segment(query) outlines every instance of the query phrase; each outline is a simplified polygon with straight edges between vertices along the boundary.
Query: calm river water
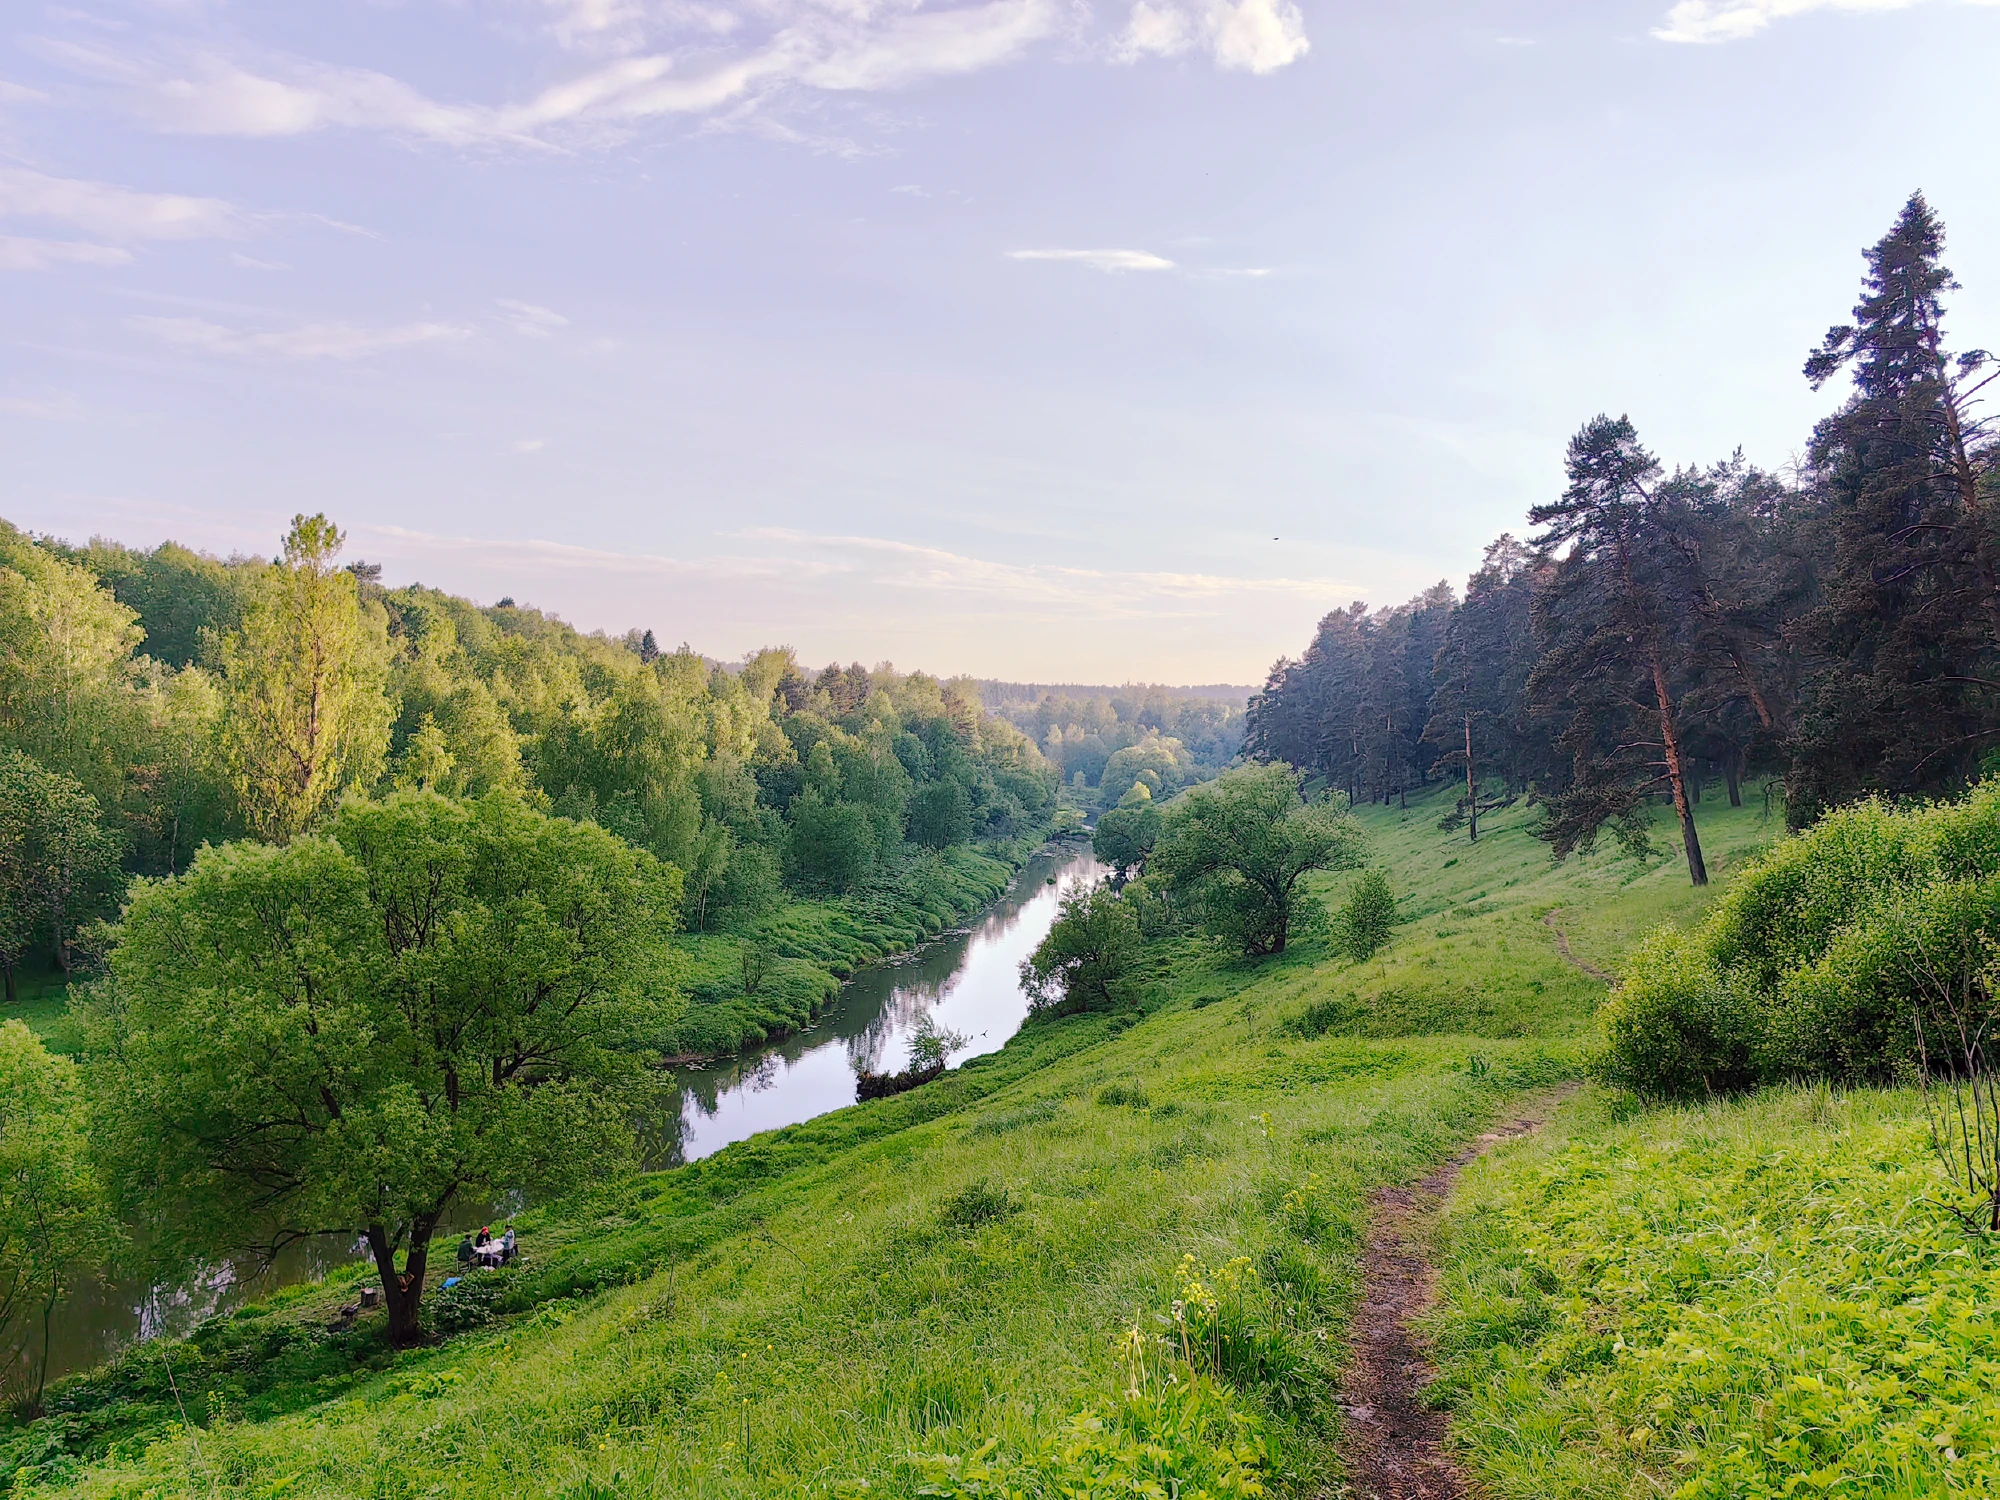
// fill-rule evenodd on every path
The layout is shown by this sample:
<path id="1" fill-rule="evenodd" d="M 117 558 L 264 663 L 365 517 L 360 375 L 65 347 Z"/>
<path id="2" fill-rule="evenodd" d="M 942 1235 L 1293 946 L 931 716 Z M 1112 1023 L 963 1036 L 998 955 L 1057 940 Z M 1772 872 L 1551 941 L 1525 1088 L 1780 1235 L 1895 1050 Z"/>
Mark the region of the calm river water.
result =
<path id="1" fill-rule="evenodd" d="M 922 1015 L 971 1039 L 952 1062 L 1000 1048 L 1022 1023 L 1028 1005 L 1018 983 L 1018 966 L 1051 927 L 1063 887 L 1107 874 L 1083 844 L 1053 844 L 1030 858 L 1004 895 L 964 926 L 902 958 L 869 968 L 850 980 L 813 1027 L 715 1066 L 680 1073 L 678 1137 L 668 1121 L 669 1163 L 694 1160 L 762 1131 L 797 1123 L 855 1102 L 854 1067 L 880 1071 L 906 1067 L 910 1035 Z M 266 1272 L 247 1264 L 220 1263 L 202 1278 L 174 1286 L 118 1281 L 85 1286 L 59 1308 L 52 1334 L 50 1378 L 101 1362 L 135 1340 L 185 1331 L 200 1320 L 345 1263 L 360 1248 L 322 1243 L 294 1247 Z"/>

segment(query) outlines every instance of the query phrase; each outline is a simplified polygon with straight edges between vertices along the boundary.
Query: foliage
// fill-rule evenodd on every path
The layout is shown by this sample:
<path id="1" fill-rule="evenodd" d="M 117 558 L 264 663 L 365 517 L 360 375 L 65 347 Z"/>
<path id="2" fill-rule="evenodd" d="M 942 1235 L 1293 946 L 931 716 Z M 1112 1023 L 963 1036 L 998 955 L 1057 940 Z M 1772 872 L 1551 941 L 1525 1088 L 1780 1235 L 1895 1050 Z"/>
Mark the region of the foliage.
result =
<path id="1" fill-rule="evenodd" d="M 84 1094 L 73 1062 L 48 1054 L 20 1020 L 0 1021 L 0 1338 L 6 1338 L 7 1369 L 0 1369 L 0 1391 L 18 1399 L 31 1414 L 40 1414 L 48 1362 L 47 1329 L 58 1303 L 114 1249 L 119 1238 L 90 1158 Z"/>
<path id="2" fill-rule="evenodd" d="M 365 1235 L 381 1277 L 396 1339 L 414 1337 L 430 1236 L 455 1201 L 484 1202 L 502 1190 L 557 1191 L 613 1170 L 630 1149 L 618 1082 L 633 1077 L 641 1045 L 669 1020 L 672 975 L 665 947 L 679 893 L 676 874 L 600 830 L 538 814 L 504 792 L 467 804 L 424 793 L 342 807 L 325 834 L 278 847 L 237 844 L 204 850 L 184 877 L 138 883 L 117 933 L 109 980 L 91 1000 L 93 1065 L 107 1153 L 169 1248 L 195 1253 L 332 1232 Z"/>
<path id="3" fill-rule="evenodd" d="M 1142 869 L 1160 840 L 1163 824 L 1160 811 L 1148 804 L 1133 808 L 1114 808 L 1099 817 L 1093 837 L 1093 848 L 1098 859 L 1122 874 Z"/>
<path id="4" fill-rule="evenodd" d="M 283 562 L 261 577 L 247 604 L 240 629 L 226 638 L 220 653 L 226 702 L 225 732 L 232 773 L 252 826 L 262 835 L 282 841 L 305 831 L 346 785 L 370 785 L 382 768 L 393 715 L 385 689 L 389 662 L 385 618 L 379 608 L 363 609 L 353 575 L 333 565 L 344 537 L 323 515 L 300 516 L 286 538 Z"/>
<path id="5" fill-rule="evenodd" d="M 909 1043 L 909 1067 L 916 1070 L 927 1070 L 944 1066 L 953 1052 L 961 1050 L 970 1044 L 972 1037 L 939 1025 L 931 1014 L 925 1013 L 916 1021 Z"/>
<path id="6" fill-rule="evenodd" d="M 1778 845 L 1741 876 L 1698 930 L 1656 934 L 1634 957 L 1627 980 L 1606 1008 L 1605 1077 L 1653 1096 L 1680 1097 L 1794 1077 L 1884 1082 L 1917 1062 L 1917 1019 L 1943 1033 L 1960 1003 L 1991 1013 L 1991 947 L 2000 937 L 2000 785 L 1985 782 L 1965 801 L 1896 811 L 1872 801 L 1834 812 L 1808 832 Z"/>
<path id="7" fill-rule="evenodd" d="M 1453 1429 L 1484 1490 L 1503 1500 L 1560 1500 L 1669 1493 L 1692 1500 L 1807 1494 L 1866 1497 L 1984 1493 L 2000 1483 L 2000 1416 L 1986 1372 L 2000 1360 L 1993 1245 L 1968 1237 L 1951 1217 L 1911 1207 L 1941 1187 L 1915 1091 L 1832 1094 L 1823 1088 L 1770 1090 L 1747 1101 L 1660 1111 L 1618 1126 L 1593 1102 L 1570 1125 L 1570 1139 L 1521 1145 L 1473 1172 L 1444 1224 L 1443 1309 L 1433 1329 L 1445 1369 L 1436 1391 L 1455 1414 Z"/>
<path id="8" fill-rule="evenodd" d="M 1112 755 L 1150 740 L 1158 742 L 1149 755 L 1165 754 L 1175 766 L 1172 786 L 1213 776 L 1232 762 L 1242 746 L 1246 689 L 1222 687 L 1184 689 L 1149 685 L 1103 687 L 1022 684 L 982 681 L 978 689 L 988 709 L 1030 735 L 1067 784 L 1098 790 L 1097 805 L 1112 805 L 1118 798 L 1099 789 Z M 1130 776 L 1114 775 L 1119 797 Z"/>
<path id="9" fill-rule="evenodd" d="M 1335 932 L 1339 947 L 1351 961 L 1366 962 L 1389 942 L 1397 921 L 1397 902 L 1386 878 L 1379 870 L 1367 870 L 1358 877 L 1335 920 Z"/>
<path id="10" fill-rule="evenodd" d="M 118 889 L 119 840 L 101 825 L 98 803 L 75 778 L 49 770 L 17 751 L 0 747 L 0 971 L 4 971 L 7 1001 L 17 998 L 16 969 L 38 944 L 49 952 L 65 975 L 70 971 L 73 945 L 82 926 L 107 910 Z"/>
<path id="11" fill-rule="evenodd" d="M 1300 799 L 1298 774 L 1286 765 L 1243 767 L 1181 796 L 1168 808 L 1153 863 L 1165 883 L 1197 900 L 1212 930 L 1238 943 L 1250 955 L 1283 953 L 1306 896 L 1300 882 L 1312 872 L 1357 864 L 1363 835 L 1339 798 L 1323 796 L 1310 802 Z"/>
<path id="12" fill-rule="evenodd" d="M 971 801 L 964 788 L 956 779 L 946 779 L 926 783 L 914 793 L 908 806 L 908 833 L 910 841 L 930 849 L 943 849 L 970 838 L 972 822 Z"/>
<path id="13" fill-rule="evenodd" d="M 1074 886 L 1063 894 L 1056 918 L 1046 936 L 1020 967 L 1020 981 L 1032 1016 L 1054 1016 L 1119 1006 L 1130 997 L 1131 985 L 1144 942 L 1137 916 L 1132 907 L 1107 885 Z"/>

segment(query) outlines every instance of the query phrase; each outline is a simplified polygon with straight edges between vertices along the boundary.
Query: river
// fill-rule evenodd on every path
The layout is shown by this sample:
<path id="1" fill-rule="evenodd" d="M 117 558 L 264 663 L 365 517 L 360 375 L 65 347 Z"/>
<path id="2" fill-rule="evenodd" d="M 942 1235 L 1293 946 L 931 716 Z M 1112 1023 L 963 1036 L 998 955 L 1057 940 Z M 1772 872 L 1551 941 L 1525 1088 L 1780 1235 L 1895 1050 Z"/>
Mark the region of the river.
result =
<path id="1" fill-rule="evenodd" d="M 1024 1020 L 1028 1004 L 1018 982 L 1018 966 L 1051 927 L 1063 887 L 1106 874 L 1085 845 L 1053 843 L 1031 857 L 1004 894 L 967 924 L 908 954 L 868 968 L 847 982 L 812 1027 L 709 1067 L 682 1070 L 677 1077 L 679 1122 L 662 1131 L 670 1142 L 663 1165 L 695 1160 L 763 1131 L 797 1123 L 855 1102 L 854 1067 L 898 1071 L 907 1064 L 908 1042 L 919 1019 L 928 1013 L 939 1027 L 966 1035 L 969 1043 L 951 1055 L 954 1063 L 1003 1046 Z M 205 1275 L 174 1286 L 115 1280 L 82 1286 L 58 1308 L 51 1334 L 50 1379 L 100 1363 L 137 1339 L 185 1332 L 197 1322 L 295 1282 L 319 1276 L 352 1258 L 360 1248 L 319 1242 L 291 1247 L 267 1270 L 250 1263 L 219 1263 Z"/>

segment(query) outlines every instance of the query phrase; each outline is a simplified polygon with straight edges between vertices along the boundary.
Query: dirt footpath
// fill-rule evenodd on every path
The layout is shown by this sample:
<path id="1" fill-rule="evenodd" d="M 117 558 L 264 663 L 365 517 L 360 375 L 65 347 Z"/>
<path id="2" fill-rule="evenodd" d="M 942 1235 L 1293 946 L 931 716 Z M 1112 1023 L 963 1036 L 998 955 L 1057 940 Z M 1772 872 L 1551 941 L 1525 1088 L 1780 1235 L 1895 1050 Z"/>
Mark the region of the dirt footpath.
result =
<path id="1" fill-rule="evenodd" d="M 1424 1251 L 1424 1230 L 1466 1165 L 1497 1143 L 1535 1131 L 1573 1091 L 1573 1086 L 1544 1095 L 1519 1117 L 1486 1133 L 1416 1185 L 1381 1189 L 1371 1199 L 1372 1214 L 1364 1258 L 1364 1292 L 1355 1318 L 1351 1358 L 1341 1394 L 1345 1417 L 1341 1448 L 1354 1500 L 1463 1500 L 1474 1492 L 1444 1450 L 1445 1416 L 1424 1404 L 1423 1392 L 1435 1373 L 1409 1326 L 1435 1302 L 1435 1273 Z"/>

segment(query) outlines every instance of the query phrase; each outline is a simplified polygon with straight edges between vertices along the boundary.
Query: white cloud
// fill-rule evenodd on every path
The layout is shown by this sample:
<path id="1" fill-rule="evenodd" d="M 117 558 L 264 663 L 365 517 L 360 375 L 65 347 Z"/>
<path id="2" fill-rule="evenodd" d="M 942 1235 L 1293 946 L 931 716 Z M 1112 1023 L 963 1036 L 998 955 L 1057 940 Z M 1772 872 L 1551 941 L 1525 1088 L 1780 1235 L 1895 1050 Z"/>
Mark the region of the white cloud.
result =
<path id="1" fill-rule="evenodd" d="M 1876 11 L 1904 9 L 1922 0 L 1679 0 L 1651 35 L 1660 40 L 1684 43 L 1705 43 L 1737 40 L 1759 33 L 1776 21 L 1817 10 Z M 2000 0 L 1963 0 L 1963 3 L 1994 4 Z"/>
<path id="2" fill-rule="evenodd" d="M 546 446 L 546 440 L 538 438 L 516 440 L 512 445 L 512 451 L 522 454 L 530 454 L 538 452 Z"/>
<path id="3" fill-rule="evenodd" d="M 548 338 L 559 328 L 569 325 L 569 319 L 550 309 L 526 302 L 503 298 L 498 300 L 498 305 L 503 309 L 502 320 L 514 332 L 525 337 Z"/>
<path id="4" fill-rule="evenodd" d="M 89 233 L 117 240 L 229 237 L 246 231 L 248 218 L 231 204 L 213 198 L 143 192 L 103 183 L 52 177 L 26 168 L 0 166 L 0 215 L 41 219 L 63 223 Z"/>
<path id="5" fill-rule="evenodd" d="M 1074 262 L 1105 272 L 1173 269 L 1174 262 L 1148 252 L 1125 249 L 1030 249 L 1007 252 L 1009 257 L 1018 260 Z"/>
<path id="6" fill-rule="evenodd" d="M 165 132 L 276 138 L 335 128 L 370 130 L 458 145 L 500 142 L 547 145 L 618 132 L 641 120 L 678 115 L 711 115 L 719 125 L 743 123 L 735 113 L 791 88 L 836 93 L 894 90 L 1003 65 L 1075 24 L 1065 0 L 992 0 L 923 9 L 919 0 L 764 0 L 730 9 L 679 0 L 641 6 L 626 0 L 544 0 L 557 43 L 618 54 L 524 99 L 494 104 L 441 101 L 385 73 L 286 56 L 185 48 L 148 56 L 73 43 L 46 43 L 43 52 L 121 91 L 137 114 Z M 1301 54 L 1306 44 L 1294 0 L 1193 0 L 1202 6 L 1196 28 L 1221 65 L 1267 71 Z M 1163 26 L 1197 24 L 1172 20 L 1174 0 L 1156 0 Z"/>
<path id="7" fill-rule="evenodd" d="M 282 271 L 292 269 L 288 263 L 263 260 L 233 251 L 229 255 L 230 262 L 242 268 L 263 271 Z"/>
<path id="8" fill-rule="evenodd" d="M 442 323 L 422 323 L 373 330 L 343 323 L 312 324 L 289 330 L 266 332 L 239 331 L 198 318 L 143 316 L 132 319 L 133 324 L 176 346 L 210 353 L 237 356 L 277 356 L 286 358 L 352 360 L 380 351 L 443 342 L 457 342 L 473 336 L 470 329 Z"/>
<path id="9" fill-rule="evenodd" d="M 1112 53 L 1119 61 L 1131 62 L 1148 55 L 1175 56 L 1201 46 L 1219 67 L 1268 74 L 1301 58 L 1310 48 L 1302 14 L 1293 0 L 1207 0 L 1186 6 L 1171 0 L 1137 0 Z"/>
<path id="10" fill-rule="evenodd" d="M 0 235 L 0 271 L 38 271 L 65 264 L 98 265 L 116 265 L 131 262 L 130 252 L 118 248 L 84 242 L 62 242 Z"/>
<path id="11" fill-rule="evenodd" d="M 26 104 L 47 102 L 49 97 L 46 93 L 26 86 L 0 80 L 0 105 Z"/>

